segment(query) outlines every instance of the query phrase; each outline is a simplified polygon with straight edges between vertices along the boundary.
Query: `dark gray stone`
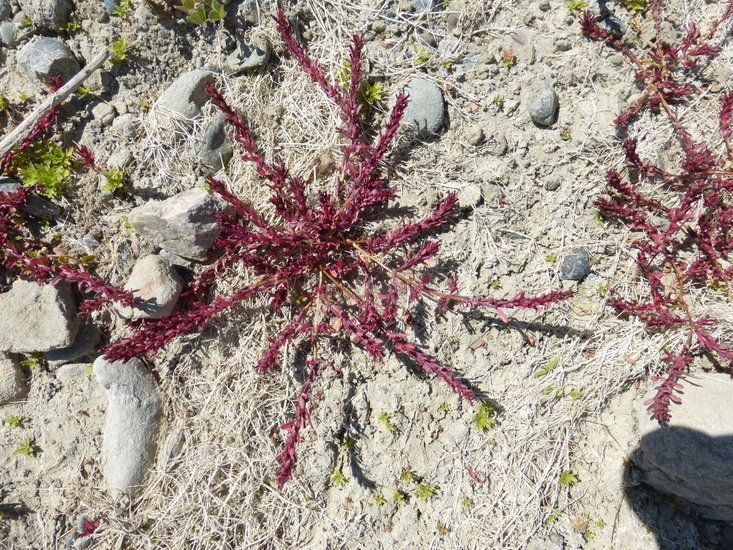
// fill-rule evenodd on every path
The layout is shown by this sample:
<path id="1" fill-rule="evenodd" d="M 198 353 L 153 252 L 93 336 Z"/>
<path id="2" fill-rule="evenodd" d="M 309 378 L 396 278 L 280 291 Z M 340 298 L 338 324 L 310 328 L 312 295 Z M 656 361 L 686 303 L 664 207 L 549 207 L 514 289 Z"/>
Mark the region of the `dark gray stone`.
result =
<path id="1" fill-rule="evenodd" d="M 558 40 L 555 44 L 555 50 L 563 52 L 568 51 L 572 48 L 572 44 L 568 41 L 566 40 Z"/>
<path id="2" fill-rule="evenodd" d="M 9 17 L 12 13 L 12 8 L 8 0 L 0 0 L 0 19 L 5 19 Z"/>
<path id="3" fill-rule="evenodd" d="M 20 72 L 41 88 L 46 89 L 48 81 L 53 76 L 58 74 L 65 82 L 72 78 L 79 70 L 78 62 L 69 48 L 60 41 L 49 38 L 42 38 L 34 42 L 26 44 L 19 52 L 17 60 Z"/>
<path id="4" fill-rule="evenodd" d="M 268 14 L 272 14 L 276 8 L 275 0 L 244 0 L 238 7 L 236 16 L 240 23 L 246 25 L 257 25 L 266 18 Z"/>
<path id="5" fill-rule="evenodd" d="M 50 368 L 56 368 L 91 354 L 99 343 L 101 334 L 98 328 L 93 323 L 88 323 L 81 326 L 77 333 L 75 340 L 70 346 L 53 350 L 46 353 L 45 358 Z"/>
<path id="6" fill-rule="evenodd" d="M 733 521 L 733 409 L 730 405 L 730 397 L 733 390 L 733 382 L 728 374 L 708 373 L 684 382 L 680 396 L 681 404 L 671 404 L 671 419 L 667 426 L 660 426 L 657 421 L 651 419 L 648 411 L 644 409 L 638 423 L 642 437 L 640 445 L 642 453 L 639 465 L 642 475 L 642 480 L 664 494 L 672 495 L 680 502 L 688 505 L 695 514 L 709 519 L 729 522 Z M 652 398 L 657 391 L 651 387 L 643 400 Z"/>
<path id="7" fill-rule="evenodd" d="M 9 48 L 14 48 L 17 44 L 17 40 L 18 28 L 15 23 L 7 21 L 0 22 L 0 40 L 3 44 Z"/>
<path id="8" fill-rule="evenodd" d="M 41 218 L 52 218 L 60 215 L 61 211 L 60 207 L 41 197 L 32 194 L 28 199 L 25 204 L 20 207 L 21 211 L 25 212 L 33 216 Z M 16 191 L 22 185 L 8 176 L 0 176 L 0 194 L 10 194 Z"/>
<path id="9" fill-rule="evenodd" d="M 61 31 L 64 24 L 68 22 L 68 18 L 72 10 L 72 3 L 68 0 L 19 0 L 20 7 L 26 15 L 36 25 L 56 32 Z"/>
<path id="10" fill-rule="evenodd" d="M 249 70 L 256 69 L 265 66 L 270 56 L 270 47 L 266 44 L 252 45 L 237 41 L 237 47 L 224 61 L 224 70 L 231 75 L 237 75 Z"/>
<path id="11" fill-rule="evenodd" d="M 206 258 L 208 248 L 213 244 L 220 232 L 220 227 L 214 216 L 223 207 L 219 200 L 202 188 L 195 188 L 162 201 L 151 201 L 130 211 L 128 219 L 135 232 L 153 244 L 185 258 L 202 260 Z"/>
<path id="12" fill-rule="evenodd" d="M 529 85 L 528 102 L 528 109 L 532 121 L 541 126 L 548 126 L 555 122 L 558 108 L 558 97 L 553 86 L 547 82 L 542 80 L 535 80 Z"/>
<path id="13" fill-rule="evenodd" d="M 601 21 L 601 26 L 607 30 L 612 34 L 620 38 L 628 31 L 628 25 L 623 21 L 612 15 L 610 15 Z"/>
<path id="14" fill-rule="evenodd" d="M 196 148 L 196 154 L 203 164 L 214 172 L 221 170 L 231 159 L 233 155 L 233 149 L 232 144 L 227 135 L 227 124 L 223 113 L 219 113 L 209 126 L 208 126 Z"/>
<path id="15" fill-rule="evenodd" d="M 405 111 L 403 120 L 406 125 L 424 136 L 438 133 L 443 125 L 445 110 L 444 102 L 440 88 L 432 82 L 421 78 L 413 78 L 408 84 L 405 91 L 409 96 L 409 103 Z"/>
<path id="16" fill-rule="evenodd" d="M 563 259 L 560 268 L 560 275 L 561 279 L 579 281 L 583 279 L 589 274 L 591 266 L 591 255 L 586 249 L 581 249 L 570 254 Z"/>

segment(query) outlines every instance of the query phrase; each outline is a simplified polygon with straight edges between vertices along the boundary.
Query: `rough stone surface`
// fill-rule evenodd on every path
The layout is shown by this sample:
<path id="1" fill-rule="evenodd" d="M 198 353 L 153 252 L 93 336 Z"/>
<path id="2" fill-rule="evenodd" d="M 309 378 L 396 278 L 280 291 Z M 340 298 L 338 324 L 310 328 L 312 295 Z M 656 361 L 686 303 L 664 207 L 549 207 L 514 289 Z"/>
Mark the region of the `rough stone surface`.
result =
<path id="1" fill-rule="evenodd" d="M 27 213 L 40 218 L 51 218 L 60 215 L 61 211 L 60 207 L 41 197 L 32 194 L 28 199 L 25 204 L 20 207 L 21 210 Z M 0 176 L 0 194 L 13 193 L 20 187 L 20 183 L 6 176 Z"/>
<path id="2" fill-rule="evenodd" d="M 203 188 L 196 188 L 162 201 L 151 201 L 132 210 L 127 218 L 135 231 L 155 245 L 186 258 L 198 260 L 205 259 L 207 250 L 214 242 L 221 231 L 214 214 L 222 208 L 220 202 Z"/>
<path id="3" fill-rule="evenodd" d="M 126 362 L 109 362 L 100 356 L 93 364 L 93 369 L 99 384 L 107 390 L 108 404 L 103 440 L 104 477 L 110 492 L 114 495 L 125 494 L 132 497 L 141 486 L 154 455 L 155 449 L 155 436 L 158 430 L 161 399 L 156 384 L 140 360 L 136 358 Z"/>
<path id="4" fill-rule="evenodd" d="M 206 70 L 193 70 L 181 74 L 159 97 L 153 106 L 152 115 L 161 129 L 174 129 L 181 124 L 185 125 L 191 119 L 200 115 L 202 106 L 207 102 L 208 96 L 205 91 L 205 85 L 213 80 L 214 73 Z"/>
<path id="5" fill-rule="evenodd" d="M 440 88 L 430 81 L 420 78 L 414 78 L 409 83 L 404 91 L 409 95 L 409 103 L 405 111 L 403 119 L 405 125 L 410 127 L 422 135 L 436 134 L 442 127 L 445 111 L 444 102 Z"/>
<path id="6" fill-rule="evenodd" d="M 532 121 L 541 126 L 548 126 L 555 122 L 558 108 L 558 96 L 553 86 L 546 81 L 536 80 L 529 85 L 528 102 L 528 109 Z"/>
<path id="7" fill-rule="evenodd" d="M 43 352 L 68 346 L 74 341 L 78 328 L 78 319 L 76 315 L 73 298 L 69 287 L 63 283 L 53 286 L 20 280 L 16 280 L 9 291 L 0 295 L 0 351 L 16 353 Z"/>
<path id="8" fill-rule="evenodd" d="M 33 21 L 35 25 L 54 31 L 58 31 L 62 30 L 63 25 L 67 22 L 73 6 L 69 0 L 19 0 L 20 7 L 29 18 Z"/>
<path id="9" fill-rule="evenodd" d="M 564 550 L 565 547 L 563 538 L 560 535 L 559 538 L 550 536 L 546 537 L 534 538 L 529 541 L 525 550 Z"/>
<path id="10" fill-rule="evenodd" d="M 17 43 L 17 38 L 18 28 L 13 22 L 3 21 L 0 25 L 0 41 L 5 45 L 10 48 L 14 48 Z"/>
<path id="11" fill-rule="evenodd" d="M 81 358 L 93 352 L 100 340 L 101 335 L 99 330 L 93 323 L 88 323 L 81 326 L 74 341 L 70 346 L 50 351 L 45 354 L 46 361 L 51 368 L 56 368 Z"/>
<path id="12" fill-rule="evenodd" d="M 248 70 L 255 69 L 264 66 L 268 61 L 270 54 L 270 47 L 266 44 L 247 44 L 242 42 L 238 42 L 237 47 L 224 61 L 224 68 L 229 74 L 234 75 L 240 74 Z"/>
<path id="13" fill-rule="evenodd" d="M 591 254 L 583 248 L 566 256 L 563 260 L 560 266 L 560 275 L 562 279 L 569 280 L 579 281 L 583 279 L 589 274 L 591 266 Z"/>
<path id="14" fill-rule="evenodd" d="M 15 360 L 6 354 L 0 353 L 0 405 L 1 405 L 24 398 L 28 392 L 28 388 L 24 376 L 20 367 Z"/>
<path id="15" fill-rule="evenodd" d="M 124 317 L 130 319 L 157 319 L 168 316 L 174 308 L 183 286 L 182 280 L 168 260 L 157 255 L 149 255 L 139 259 L 136 263 L 126 284 L 124 289 L 132 292 L 135 296 L 145 301 L 142 305 L 133 307 L 120 307 L 118 311 Z"/>
<path id="16" fill-rule="evenodd" d="M 67 81 L 79 70 L 78 62 L 69 48 L 60 41 L 50 38 L 40 38 L 42 39 L 27 44 L 21 48 L 17 59 L 19 71 L 37 85 L 45 89 L 47 83 L 51 76 L 56 75 Z"/>
<path id="17" fill-rule="evenodd" d="M 11 14 L 12 12 L 12 8 L 8 0 L 0 0 L 0 19 L 4 19 L 8 18 Z"/>
<path id="18" fill-rule="evenodd" d="M 726 374 L 706 374 L 698 378 L 685 381 L 681 405 L 672 405 L 671 418 L 668 426 L 661 426 L 655 421 L 651 420 L 647 410 L 643 408 L 639 424 L 642 437 L 640 446 L 642 451 L 640 466 L 643 480 L 658 490 L 690 505 L 694 512 L 709 519 L 733 522 L 733 409 L 730 405 L 730 397 L 733 390 L 733 380 Z M 651 388 L 644 400 L 653 397 L 655 390 Z"/>
<path id="19" fill-rule="evenodd" d="M 204 165 L 215 172 L 221 170 L 231 159 L 233 155 L 233 148 L 230 140 L 227 135 L 226 121 L 223 113 L 219 113 L 214 120 L 207 128 L 195 150 L 198 157 Z"/>

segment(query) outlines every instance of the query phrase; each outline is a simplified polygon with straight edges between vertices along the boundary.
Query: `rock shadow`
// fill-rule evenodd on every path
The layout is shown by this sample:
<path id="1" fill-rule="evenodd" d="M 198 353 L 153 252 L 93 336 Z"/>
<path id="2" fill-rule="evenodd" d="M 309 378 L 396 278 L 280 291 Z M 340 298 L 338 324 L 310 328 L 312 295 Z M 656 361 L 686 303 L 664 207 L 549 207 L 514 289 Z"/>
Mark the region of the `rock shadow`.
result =
<path id="1" fill-rule="evenodd" d="M 624 493 L 629 504 L 637 516 L 655 536 L 659 550 L 733 550 L 733 475 L 733 461 L 724 457 L 733 457 L 733 436 L 714 437 L 698 431 L 678 426 L 661 426 L 642 437 L 640 444 L 631 454 L 624 475 Z M 728 464 L 727 471 L 715 471 L 711 464 Z"/>

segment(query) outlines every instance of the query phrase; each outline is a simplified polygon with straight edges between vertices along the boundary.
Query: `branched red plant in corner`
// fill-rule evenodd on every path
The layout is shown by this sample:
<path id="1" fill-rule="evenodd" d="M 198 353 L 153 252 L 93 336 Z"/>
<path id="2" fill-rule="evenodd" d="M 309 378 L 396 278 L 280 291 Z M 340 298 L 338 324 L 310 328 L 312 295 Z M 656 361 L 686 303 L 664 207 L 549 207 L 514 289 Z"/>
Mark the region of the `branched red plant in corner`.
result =
<path id="1" fill-rule="evenodd" d="M 275 18 L 287 51 L 338 107 L 342 124 L 339 131 L 346 140 L 334 191 L 309 192 L 304 179 L 291 173 L 286 166 L 268 163 L 258 149 L 248 123 L 231 108 L 213 84 L 207 88 L 215 106 L 222 111 L 233 129 L 232 136 L 246 152 L 242 158 L 253 163 L 269 190 L 276 220 L 272 221 L 231 193 L 224 183 L 208 177 L 208 185 L 227 202 L 234 214 L 220 214 L 221 234 L 215 246 L 223 252 L 217 261 L 197 276 L 183 293 L 183 307 L 166 319 L 137 321 L 130 336 L 107 347 L 104 355 L 111 360 L 125 360 L 160 348 L 188 330 L 201 329 L 212 317 L 240 301 L 265 293 L 274 309 L 289 318 L 277 337 L 271 338 L 256 368 L 262 372 L 277 368 L 284 346 L 302 340 L 309 348 L 306 379 L 295 402 L 295 417 L 281 428 L 288 432 L 275 477 L 281 486 L 291 478 L 297 457 L 295 448 L 310 417 L 310 398 L 319 373 L 325 367 L 318 348 L 320 338 L 344 335 L 374 358 L 382 359 L 388 350 L 419 364 L 423 370 L 443 380 L 461 399 L 472 400 L 473 392 L 451 368 L 412 344 L 398 322 L 398 309 L 410 300 L 433 299 L 441 311 L 449 303 L 470 308 L 491 307 L 506 321 L 505 308 L 539 308 L 566 298 L 569 292 L 557 291 L 534 297 L 476 298 L 458 295 L 455 277 L 447 283 L 447 293 L 433 287 L 426 267 L 439 250 L 439 241 L 426 239 L 427 231 L 446 225 L 457 198 L 450 193 L 434 211 L 419 221 L 405 223 L 395 229 L 368 233 L 366 219 L 398 196 L 395 189 L 387 183 L 382 164 L 395 138 L 409 98 L 399 93 L 385 125 L 372 145 L 365 132 L 361 106 L 357 100 L 362 83 L 361 66 L 362 39 L 356 36 L 350 48 L 348 82 L 342 84 L 328 80 L 318 61 L 311 58 L 297 41 L 282 11 Z M 234 293 L 205 300 L 205 293 L 217 276 L 236 263 L 242 263 L 254 273 L 257 280 Z"/>
<path id="2" fill-rule="evenodd" d="M 657 38 L 645 51 L 628 46 L 597 23 L 592 13 L 587 11 L 581 16 L 581 28 L 587 37 L 600 41 L 621 53 L 636 70 L 636 81 L 643 91 L 639 98 L 617 118 L 616 125 L 625 131 L 645 110 L 663 114 L 671 123 L 684 155 L 679 169 L 671 172 L 641 158 L 638 153 L 636 139 L 625 139 L 623 147 L 631 176 L 658 183 L 655 197 L 641 190 L 640 185 L 625 181 L 617 171 L 608 171 L 609 196 L 598 199 L 595 203 L 604 215 L 612 216 L 641 234 L 632 246 L 636 251 L 635 261 L 648 287 L 649 299 L 643 302 L 615 297 L 610 303 L 619 313 L 637 316 L 652 330 L 686 330 L 685 342 L 678 351 L 668 351 L 663 361 L 669 365 L 665 378 L 652 377 L 661 383 L 654 397 L 646 402 L 653 417 L 663 424 L 670 420 L 670 402 L 679 403 L 680 380 L 688 375 L 694 354 L 711 353 L 728 366 L 733 360 L 733 349 L 709 335 L 718 320 L 697 316 L 692 313 L 690 289 L 695 285 L 711 285 L 732 300 L 731 278 L 733 271 L 728 259 L 733 246 L 733 181 L 731 139 L 733 112 L 733 91 L 721 93 L 720 126 L 724 143 L 720 147 L 695 142 L 680 114 L 678 106 L 700 95 L 703 85 L 694 81 L 694 72 L 704 60 L 718 56 L 721 48 L 712 43 L 720 27 L 733 13 L 733 2 L 728 3 L 722 16 L 713 22 L 705 34 L 693 23 L 687 28 L 685 36 L 676 44 L 665 43 L 661 33 L 661 0 L 651 0 L 649 13 Z M 721 156 L 714 152 L 717 147 L 725 152 Z"/>

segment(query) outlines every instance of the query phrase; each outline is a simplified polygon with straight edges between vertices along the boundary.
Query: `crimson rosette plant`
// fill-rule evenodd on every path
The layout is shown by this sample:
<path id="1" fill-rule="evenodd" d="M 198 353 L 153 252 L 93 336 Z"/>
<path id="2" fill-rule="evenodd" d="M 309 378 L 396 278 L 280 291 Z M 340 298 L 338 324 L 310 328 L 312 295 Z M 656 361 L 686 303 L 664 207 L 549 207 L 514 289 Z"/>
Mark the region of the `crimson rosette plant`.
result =
<path id="1" fill-rule="evenodd" d="M 246 151 L 242 159 L 253 163 L 270 192 L 274 216 L 266 217 L 231 193 L 224 183 L 208 176 L 207 185 L 225 200 L 233 212 L 218 215 L 222 232 L 214 247 L 222 253 L 216 261 L 194 278 L 183 292 L 178 310 L 165 319 L 134 321 L 132 334 L 106 348 L 104 354 L 108 360 L 124 360 L 160 349 L 184 332 L 201 329 L 217 314 L 243 300 L 264 294 L 269 297 L 270 305 L 286 319 L 277 337 L 270 339 L 256 368 L 260 373 L 277 368 L 284 346 L 302 341 L 309 348 L 306 379 L 295 402 L 295 418 L 281 427 L 288 433 L 275 477 L 281 486 L 291 478 L 296 459 L 296 445 L 309 418 L 309 402 L 313 385 L 325 365 L 319 353 L 319 339 L 345 336 L 375 359 L 382 359 L 388 350 L 412 361 L 447 384 L 462 399 L 473 400 L 473 391 L 453 370 L 414 345 L 399 327 L 398 312 L 407 302 L 426 299 L 435 301 L 440 312 L 448 305 L 492 308 L 506 322 L 505 308 L 539 308 L 564 299 L 571 293 L 561 290 L 534 297 L 474 298 L 457 294 L 456 276 L 448 280 L 446 293 L 430 286 L 432 275 L 424 269 L 435 257 L 440 248 L 438 240 L 425 239 L 429 231 L 446 225 L 458 198 L 449 193 L 434 211 L 421 220 L 407 222 L 392 230 L 368 232 L 366 221 L 398 195 L 394 187 L 387 183 L 382 164 L 397 134 L 409 98 L 399 93 L 388 119 L 372 146 L 369 142 L 358 94 L 362 84 L 361 67 L 362 38 L 355 37 L 350 48 L 348 79 L 342 83 L 327 79 L 318 61 L 310 58 L 298 41 L 282 11 L 275 18 L 287 51 L 339 109 L 345 143 L 335 190 L 309 193 L 304 178 L 292 175 L 285 165 L 271 165 L 258 150 L 248 123 L 231 108 L 216 87 L 210 84 L 207 90 L 215 106 L 223 113 L 233 130 L 231 136 Z M 232 293 L 206 299 L 214 281 L 234 264 L 244 264 L 256 277 L 256 281 Z"/>
<path id="2" fill-rule="evenodd" d="M 721 92 L 719 119 L 725 154 L 716 155 L 711 144 L 695 142 L 680 116 L 677 106 L 699 97 L 703 88 L 694 80 L 703 60 L 720 55 L 720 47 L 711 43 L 720 27 L 733 13 L 733 2 L 728 3 L 722 15 L 712 23 L 705 33 L 691 23 L 679 43 L 669 44 L 663 40 L 661 30 L 661 0 L 651 0 L 650 14 L 657 38 L 646 50 L 631 47 L 596 23 L 594 15 L 587 10 L 581 17 L 582 32 L 589 38 L 600 41 L 622 54 L 636 70 L 635 79 L 643 93 L 614 121 L 623 132 L 646 111 L 661 113 L 669 120 L 683 155 L 679 169 L 672 172 L 642 159 L 637 151 L 637 139 L 625 139 L 623 147 L 630 175 L 638 183 L 626 182 L 618 172 L 612 170 L 607 173 L 609 196 L 598 199 L 596 205 L 602 213 L 618 220 L 641 235 L 631 244 L 636 251 L 635 261 L 648 289 L 649 301 L 630 300 L 616 295 L 610 302 L 617 312 L 636 316 L 652 331 L 685 330 L 686 339 L 679 349 L 668 349 L 662 359 L 668 366 L 666 377 L 652 377 L 660 383 L 654 397 L 647 402 L 651 415 L 662 424 L 670 420 L 670 402 L 679 403 L 680 380 L 687 376 L 695 355 L 710 353 L 729 366 L 733 360 L 733 349 L 710 335 L 712 329 L 720 320 L 693 314 L 691 287 L 709 285 L 733 299 L 731 280 L 733 269 L 728 259 L 733 246 L 733 203 L 730 198 L 733 187 L 731 135 L 733 131 L 733 92 Z M 644 192 L 638 184 L 644 181 L 657 183 L 654 192 Z"/>

